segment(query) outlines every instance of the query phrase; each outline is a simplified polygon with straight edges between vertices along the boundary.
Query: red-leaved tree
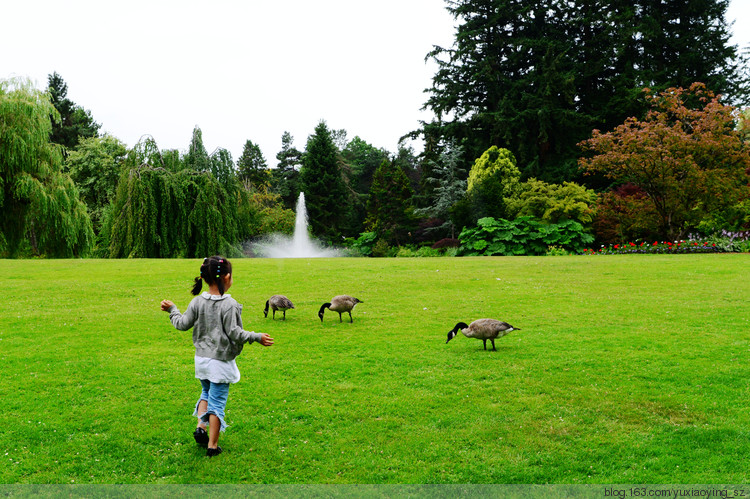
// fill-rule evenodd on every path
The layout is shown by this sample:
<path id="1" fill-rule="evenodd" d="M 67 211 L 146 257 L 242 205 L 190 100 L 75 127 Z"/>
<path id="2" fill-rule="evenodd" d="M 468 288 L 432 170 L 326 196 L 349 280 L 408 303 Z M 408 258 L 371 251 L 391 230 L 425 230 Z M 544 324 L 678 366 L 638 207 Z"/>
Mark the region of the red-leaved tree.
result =
<path id="1" fill-rule="evenodd" d="M 709 214 L 735 205 L 750 195 L 747 170 L 750 166 L 750 145 L 743 141 L 737 127 L 740 116 L 733 107 L 722 104 L 720 98 L 700 83 L 694 83 L 689 89 L 671 88 L 656 94 L 646 88 L 646 98 L 650 101 L 651 109 L 643 120 L 630 118 L 607 134 L 594 129 L 591 138 L 578 144 L 590 155 L 579 160 L 580 167 L 587 173 L 601 173 L 622 183 L 631 182 L 642 190 L 659 218 L 659 232 L 662 238 L 673 240 L 682 238 Z"/>

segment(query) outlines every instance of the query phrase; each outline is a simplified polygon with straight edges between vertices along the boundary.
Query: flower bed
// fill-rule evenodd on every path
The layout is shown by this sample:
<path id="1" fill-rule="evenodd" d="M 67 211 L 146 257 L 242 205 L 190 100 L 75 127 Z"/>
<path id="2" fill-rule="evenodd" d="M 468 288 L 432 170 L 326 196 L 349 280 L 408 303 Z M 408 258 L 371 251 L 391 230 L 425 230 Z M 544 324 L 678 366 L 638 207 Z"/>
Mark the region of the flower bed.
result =
<path id="1" fill-rule="evenodd" d="M 750 252 L 750 231 L 733 232 L 723 231 L 711 237 L 690 236 L 687 240 L 672 241 L 632 242 L 603 246 L 599 249 L 587 248 L 581 253 L 591 255 L 598 254 L 674 254 L 697 253 L 740 252 Z"/>

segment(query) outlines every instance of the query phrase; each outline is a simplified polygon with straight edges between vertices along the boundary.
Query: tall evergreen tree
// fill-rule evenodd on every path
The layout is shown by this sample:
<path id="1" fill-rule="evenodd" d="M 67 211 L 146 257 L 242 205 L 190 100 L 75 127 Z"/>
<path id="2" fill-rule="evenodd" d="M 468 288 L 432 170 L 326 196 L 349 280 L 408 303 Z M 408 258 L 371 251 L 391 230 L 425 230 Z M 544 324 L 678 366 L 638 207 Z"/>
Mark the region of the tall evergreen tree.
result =
<path id="1" fill-rule="evenodd" d="M 300 173 L 301 187 L 305 194 L 310 228 L 315 235 L 329 241 L 337 241 L 342 237 L 343 229 L 350 208 L 347 202 L 347 194 L 338 157 L 338 150 L 333 140 L 332 135 L 325 122 L 321 121 L 315 128 L 315 133 L 308 138 L 305 151 L 302 158 L 302 167 Z"/>
<path id="2" fill-rule="evenodd" d="M 366 222 L 367 230 L 376 233 L 379 239 L 385 240 L 389 245 L 401 245 L 410 241 L 410 234 L 414 227 L 414 210 L 411 202 L 413 194 L 409 180 L 403 169 L 392 161 L 384 160 L 376 171 L 373 177 L 368 204 L 368 216 Z"/>
<path id="3" fill-rule="evenodd" d="M 639 25 L 642 43 L 641 61 L 642 73 L 641 84 L 656 90 L 663 90 L 668 87 L 679 87 L 688 88 L 693 82 L 701 82 L 714 92 L 726 94 L 730 97 L 737 95 L 737 69 L 736 65 L 737 48 L 729 45 L 730 32 L 724 16 L 731 0 L 639 0 L 640 10 L 636 18 Z"/>
<path id="4" fill-rule="evenodd" d="M 192 170 L 200 172 L 210 171 L 211 166 L 208 153 L 203 143 L 202 132 L 198 126 L 195 126 L 192 135 L 187 154 L 185 155 L 184 162 L 185 167 Z"/>
<path id="5" fill-rule="evenodd" d="M 259 146 L 248 139 L 244 146 L 242 154 L 238 160 L 237 165 L 239 178 L 244 182 L 248 182 L 258 189 L 265 189 L 270 186 L 271 180 L 271 173 L 269 169 L 265 158 Z"/>
<path id="6" fill-rule="evenodd" d="M 442 128 L 442 136 L 457 139 L 466 146 L 468 157 L 477 157 L 491 145 L 506 147 L 515 152 L 526 174 L 556 178 L 568 175 L 575 164 L 570 160 L 578 138 L 588 131 L 587 118 L 576 113 L 573 104 L 575 96 L 575 70 L 567 42 L 569 26 L 566 22 L 570 15 L 568 2 L 537 0 L 460 0 L 449 2 L 448 9 L 460 23 L 453 48 L 436 47 L 428 56 L 437 62 L 438 67 L 426 106 L 436 113 L 438 121 L 428 126 Z"/>
<path id="7" fill-rule="evenodd" d="M 64 80 L 56 71 L 48 77 L 48 91 L 51 97 L 51 102 L 59 114 L 59 119 L 53 121 L 50 138 L 51 142 L 62 145 L 67 149 L 72 149 L 77 146 L 81 138 L 97 137 L 101 125 L 95 122 L 90 112 L 77 105 L 67 97 L 68 87 Z"/>
<path id="8" fill-rule="evenodd" d="M 358 136 L 355 136 L 352 140 L 348 142 L 342 151 L 342 156 L 345 162 L 350 166 L 354 178 L 352 179 L 351 184 L 357 193 L 364 194 L 368 193 L 372 182 L 373 175 L 382 162 L 388 158 L 388 152 L 382 149 L 378 148 L 367 142 Z"/>
<path id="9" fill-rule="evenodd" d="M 433 195 L 431 204 L 427 207 L 415 210 L 417 214 L 424 215 L 438 219 L 442 223 L 428 229 L 430 232 L 439 231 L 445 237 L 456 238 L 456 226 L 451 217 L 451 208 L 465 196 L 467 188 L 466 172 L 462 166 L 463 148 L 454 141 L 451 141 L 440 155 L 439 161 L 431 165 L 430 176 L 425 179 L 425 184 L 431 186 Z"/>
<path id="10" fill-rule="evenodd" d="M 586 137 L 592 128 L 609 129 L 629 116 L 642 114 L 647 109 L 640 92 L 645 85 L 659 89 L 703 80 L 715 92 L 727 95 L 732 102 L 747 102 L 749 84 L 741 72 L 742 62 L 736 48 L 728 45 L 728 28 L 724 17 L 729 0 L 536 0 L 448 0 L 448 9 L 459 24 L 452 48 L 436 47 L 427 55 L 439 65 L 425 106 L 437 116 L 419 132 L 425 137 L 454 138 L 466 145 L 468 157 L 476 157 L 491 144 L 510 149 L 517 157 L 522 174 L 556 182 L 576 176 L 577 142 Z"/>
<path id="11" fill-rule="evenodd" d="M 273 191 L 281 196 L 285 207 L 291 209 L 295 207 L 300 190 L 299 169 L 301 165 L 301 160 L 302 154 L 293 144 L 293 136 L 286 130 L 282 136 L 282 148 L 276 156 L 278 163 L 276 168 L 272 170 L 272 178 L 271 183 Z"/>

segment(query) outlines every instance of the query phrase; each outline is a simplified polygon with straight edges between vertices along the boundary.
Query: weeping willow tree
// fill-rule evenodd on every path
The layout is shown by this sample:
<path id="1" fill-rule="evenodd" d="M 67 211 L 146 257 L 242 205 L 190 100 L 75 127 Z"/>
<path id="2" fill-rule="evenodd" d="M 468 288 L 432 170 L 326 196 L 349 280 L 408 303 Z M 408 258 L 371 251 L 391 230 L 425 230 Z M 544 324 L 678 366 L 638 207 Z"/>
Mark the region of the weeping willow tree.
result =
<path id="1" fill-rule="evenodd" d="M 61 172 L 62 156 L 59 147 L 50 143 L 51 117 L 59 120 L 59 115 L 51 103 L 47 94 L 34 88 L 30 81 L 25 79 L 0 80 L 0 253 L 12 257 L 27 253 L 53 257 L 85 256 L 93 245 L 94 235 L 90 218 L 71 178 Z"/>
<path id="2" fill-rule="evenodd" d="M 249 202 L 249 193 L 236 181 L 231 166 L 231 158 L 225 150 L 219 150 L 207 159 L 207 167 L 204 171 L 196 170 L 189 162 L 181 169 L 175 170 L 173 158 L 165 161 L 152 138 L 148 137 L 139 142 L 129 154 L 119 182 L 117 192 L 104 229 L 109 240 L 109 256 L 115 258 L 131 257 L 142 258 L 204 257 L 214 254 L 232 255 L 239 252 L 239 243 L 251 236 L 249 228 L 257 224 L 255 220 L 258 215 Z"/>

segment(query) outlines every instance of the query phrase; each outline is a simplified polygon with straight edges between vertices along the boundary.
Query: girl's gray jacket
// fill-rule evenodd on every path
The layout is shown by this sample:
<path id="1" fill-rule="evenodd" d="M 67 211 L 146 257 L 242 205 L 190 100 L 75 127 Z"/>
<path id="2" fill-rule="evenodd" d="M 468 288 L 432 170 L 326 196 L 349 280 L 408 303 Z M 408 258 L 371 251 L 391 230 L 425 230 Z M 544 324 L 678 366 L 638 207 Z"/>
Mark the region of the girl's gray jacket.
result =
<path id="1" fill-rule="evenodd" d="M 185 331 L 193 327 L 193 342 L 198 356 L 228 361 L 232 360 L 240 354 L 245 343 L 250 343 L 261 340 L 262 334 L 244 331 L 241 318 L 242 306 L 228 294 L 220 295 L 212 295 L 205 292 L 193 299 L 183 315 L 175 305 L 169 309 L 169 318 L 176 329 Z"/>

